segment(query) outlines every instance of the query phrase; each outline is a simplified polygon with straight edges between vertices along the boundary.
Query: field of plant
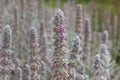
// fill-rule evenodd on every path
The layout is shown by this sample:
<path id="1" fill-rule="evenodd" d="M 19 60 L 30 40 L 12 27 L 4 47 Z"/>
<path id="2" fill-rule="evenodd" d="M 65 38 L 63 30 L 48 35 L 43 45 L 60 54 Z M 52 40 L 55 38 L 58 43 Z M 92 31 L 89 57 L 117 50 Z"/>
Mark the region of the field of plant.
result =
<path id="1" fill-rule="evenodd" d="M 120 37 L 120 9 L 119 0 L 79 0 L 0 0 L 0 80 L 120 80 L 120 41 L 119 43 Z"/>

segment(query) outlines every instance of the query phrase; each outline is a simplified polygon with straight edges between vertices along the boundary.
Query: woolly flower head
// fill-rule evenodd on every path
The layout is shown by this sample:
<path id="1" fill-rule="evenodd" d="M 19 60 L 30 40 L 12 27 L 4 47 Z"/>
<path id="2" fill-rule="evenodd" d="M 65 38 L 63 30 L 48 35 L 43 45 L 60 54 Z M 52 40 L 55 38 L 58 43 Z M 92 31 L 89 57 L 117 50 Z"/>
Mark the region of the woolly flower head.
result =
<path id="1" fill-rule="evenodd" d="M 81 63 L 76 69 L 78 73 L 83 74 L 85 71 L 85 67 L 83 63 Z"/>
<path id="2" fill-rule="evenodd" d="M 77 5 L 77 14 L 80 14 L 82 11 L 82 5 L 78 4 L 80 5 Z"/>
<path id="3" fill-rule="evenodd" d="M 107 31 L 105 30 L 102 35 L 102 41 L 103 43 L 107 43 L 108 41 L 109 35 Z"/>
<path id="4" fill-rule="evenodd" d="M 95 75 L 99 75 L 99 73 L 102 73 L 100 72 L 104 70 L 102 69 L 104 69 L 102 65 L 105 64 L 103 60 L 102 60 L 100 55 L 98 54 L 94 57 L 93 64 L 93 74 Z M 101 69 L 101 71 L 98 71 L 98 74 L 96 74 L 96 73 L 98 69 Z"/>
<path id="5" fill-rule="evenodd" d="M 57 9 L 55 12 L 55 16 L 58 16 L 59 19 L 59 17 L 62 18 L 63 21 L 65 18 L 64 13 L 61 9 Z"/>
<path id="6" fill-rule="evenodd" d="M 74 39 L 75 42 L 81 42 L 79 36 L 76 36 Z"/>
<path id="7" fill-rule="evenodd" d="M 109 65 L 111 60 L 111 55 L 108 49 L 107 50 L 107 45 L 106 44 L 102 44 L 100 49 L 100 53 L 103 60 L 105 61 L 106 65 Z"/>
<path id="8" fill-rule="evenodd" d="M 14 64 L 17 66 L 15 67 L 20 67 L 21 63 L 22 64 L 20 60 L 17 58 L 14 62 Z"/>
<path id="9" fill-rule="evenodd" d="M 102 44 L 100 47 L 100 53 L 104 53 L 104 54 L 108 53 L 107 45 L 106 44 Z"/>
<path id="10" fill-rule="evenodd" d="M 12 39 L 12 33 L 9 25 L 6 25 L 3 33 L 2 43 L 2 47 L 5 48 L 10 48 L 11 47 Z"/>
<path id="11" fill-rule="evenodd" d="M 60 26 L 61 24 L 64 25 L 66 21 L 65 15 L 64 17 L 64 13 L 61 9 L 57 9 L 55 12 L 54 20 L 54 24 L 57 25 L 59 21 Z"/>
<path id="12" fill-rule="evenodd" d="M 54 20 L 53 20 L 55 27 L 54 26 L 54 31 L 57 33 L 61 33 L 60 36 L 61 34 L 61 39 L 62 41 L 65 40 L 65 35 L 64 35 L 66 24 L 66 20 L 64 14 L 65 13 L 61 10 L 59 9 L 58 8 L 55 12 Z"/>
<path id="13" fill-rule="evenodd" d="M 81 40 L 80 39 L 79 36 L 75 36 L 75 38 L 73 39 L 73 42 L 72 45 L 76 49 L 80 48 L 81 45 Z M 77 46 L 75 47 L 75 46 Z M 76 48 L 77 47 L 77 48 Z"/>
<path id="14" fill-rule="evenodd" d="M 98 63 L 102 60 L 101 59 L 100 55 L 96 55 L 94 59 L 95 63 L 96 64 L 100 64 Z"/>
<path id="15" fill-rule="evenodd" d="M 91 26 L 90 19 L 88 18 L 86 18 L 84 22 L 84 38 L 85 44 L 86 44 L 91 41 Z"/>

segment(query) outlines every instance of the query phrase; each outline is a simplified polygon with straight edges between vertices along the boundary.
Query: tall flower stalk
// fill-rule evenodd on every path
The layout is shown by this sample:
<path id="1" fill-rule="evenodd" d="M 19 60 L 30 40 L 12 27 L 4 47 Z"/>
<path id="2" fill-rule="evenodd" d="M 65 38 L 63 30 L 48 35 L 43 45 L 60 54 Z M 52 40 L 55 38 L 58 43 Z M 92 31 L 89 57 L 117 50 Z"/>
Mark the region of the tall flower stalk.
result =
<path id="1" fill-rule="evenodd" d="M 106 44 L 102 44 L 100 47 L 100 49 L 99 53 L 95 56 L 93 70 L 94 80 L 102 80 L 100 79 L 106 80 L 110 80 L 110 68 L 111 66 L 114 62 L 111 63 L 111 55 L 108 49 L 107 48 Z"/>
<path id="2" fill-rule="evenodd" d="M 87 19 L 85 19 L 84 30 L 84 38 L 83 51 L 84 52 L 83 55 L 83 60 L 85 63 L 89 63 L 90 52 L 90 48 L 91 44 L 90 46 L 91 38 L 91 26 L 90 21 L 87 17 Z"/>
<path id="3" fill-rule="evenodd" d="M 54 42 L 54 46 L 55 48 L 54 49 L 52 63 L 52 71 L 53 73 L 52 80 L 67 80 L 68 76 L 67 67 L 68 63 L 67 58 L 67 54 L 68 54 L 66 46 L 66 41 L 64 33 L 65 31 L 65 24 L 64 26 L 65 22 L 65 18 L 64 14 L 62 10 L 58 9 L 55 13 L 54 20 L 54 26 L 55 24 L 54 29 L 54 34 L 55 32 L 54 37 L 55 41 Z"/>
<path id="4" fill-rule="evenodd" d="M 70 80 L 88 80 L 88 75 L 85 74 L 85 65 L 83 64 L 83 60 L 81 59 L 83 56 L 82 43 L 82 41 L 81 41 L 79 36 L 75 36 L 74 40 L 73 41 L 70 53 L 69 65 L 70 69 L 70 73 L 72 77 L 72 79 Z"/>
<path id="5" fill-rule="evenodd" d="M 40 78 L 38 74 L 38 71 L 40 67 L 40 62 L 39 51 L 39 47 L 38 38 L 37 31 L 35 27 L 31 27 L 30 30 L 29 34 L 30 33 L 29 37 L 30 35 L 29 40 L 29 54 L 28 61 L 28 65 L 30 65 L 31 73 L 31 79 L 29 80 L 40 80 Z"/>
<path id="6" fill-rule="evenodd" d="M 81 42 L 79 36 L 75 36 L 75 38 L 73 40 L 72 45 L 70 51 L 69 64 L 69 68 L 70 72 L 69 73 L 71 76 L 72 80 L 74 79 L 75 80 L 77 74 L 76 67 L 78 67 L 79 66 L 81 62 L 80 57 L 81 59 L 81 50 L 82 52 Z"/>
<path id="7" fill-rule="evenodd" d="M 82 42 L 83 38 L 82 34 L 83 24 L 83 12 L 82 5 L 78 4 L 80 5 L 77 5 L 76 14 L 76 19 L 75 28 L 75 32 L 78 36 L 79 34 L 79 36 Z"/>
<path id="8" fill-rule="evenodd" d="M 9 25 L 6 25 L 3 33 L 2 40 L 2 45 L 0 51 L 0 70 L 2 77 L 2 79 L 0 80 L 9 80 L 9 76 L 12 70 L 13 71 L 14 70 L 13 57 L 13 51 L 11 49 L 12 37 L 12 33 Z"/>
<path id="9" fill-rule="evenodd" d="M 112 63 L 111 62 L 111 55 L 108 49 L 107 48 L 106 44 L 102 44 L 101 47 L 101 51 L 100 49 L 101 53 L 100 51 L 101 55 L 101 59 L 103 60 L 104 64 L 103 66 L 105 71 L 105 78 L 106 80 L 110 80 L 110 67 Z"/>
<path id="10" fill-rule="evenodd" d="M 103 77 L 104 69 L 103 64 L 104 64 L 103 60 L 101 58 L 100 54 L 98 54 L 94 57 L 93 66 L 93 72 L 92 70 L 93 76 L 93 80 L 105 80 L 104 75 Z"/>

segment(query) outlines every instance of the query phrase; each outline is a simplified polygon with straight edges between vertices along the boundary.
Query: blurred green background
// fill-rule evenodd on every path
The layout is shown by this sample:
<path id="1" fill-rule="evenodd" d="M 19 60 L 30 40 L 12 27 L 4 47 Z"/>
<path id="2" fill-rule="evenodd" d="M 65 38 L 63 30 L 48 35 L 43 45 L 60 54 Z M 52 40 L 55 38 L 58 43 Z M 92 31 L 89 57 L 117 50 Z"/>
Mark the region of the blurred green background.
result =
<path id="1" fill-rule="evenodd" d="M 91 11 L 94 18 L 95 12 L 94 13 L 95 10 L 96 5 L 99 13 L 98 18 L 98 22 L 101 27 L 102 25 L 102 23 L 105 22 L 104 17 L 105 10 L 106 11 L 110 11 L 111 18 L 111 22 L 109 22 L 113 25 L 114 24 L 113 19 L 114 21 L 114 15 L 117 15 L 118 17 L 118 22 L 119 20 L 120 21 L 120 7 L 119 3 L 120 5 L 120 0 L 44 0 L 45 5 L 50 6 L 48 7 L 56 8 L 57 4 L 56 5 L 56 1 L 59 1 L 61 7 L 63 7 L 65 3 L 69 2 L 68 1 L 72 3 L 74 1 L 75 4 L 82 4 L 84 8 L 88 7 L 88 5 L 92 3 L 93 4 L 91 8 L 92 11 Z M 119 22 L 118 23 L 117 29 L 118 27 L 117 32 L 118 33 L 117 37 L 118 39 L 120 32 L 120 25 L 119 27 L 120 23 L 120 22 Z M 101 29 L 98 30 L 101 31 Z M 77 6 L 72 6 L 75 7 Z"/>

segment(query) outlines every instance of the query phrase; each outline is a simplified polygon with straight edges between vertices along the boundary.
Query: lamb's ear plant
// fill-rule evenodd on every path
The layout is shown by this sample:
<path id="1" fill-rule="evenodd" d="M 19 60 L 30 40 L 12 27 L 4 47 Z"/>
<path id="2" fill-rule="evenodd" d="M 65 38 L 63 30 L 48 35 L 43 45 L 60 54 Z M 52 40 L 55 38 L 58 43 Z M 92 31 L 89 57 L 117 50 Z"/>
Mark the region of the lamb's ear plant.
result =
<path id="1" fill-rule="evenodd" d="M 103 60 L 104 64 L 103 66 L 105 71 L 105 79 L 110 80 L 110 69 L 114 62 L 111 63 L 111 55 L 108 49 L 107 50 L 107 45 L 106 44 L 102 44 L 101 47 L 100 51 L 101 55 L 101 59 Z"/>
<path id="2" fill-rule="evenodd" d="M 103 66 L 104 62 L 101 58 L 100 54 L 97 54 L 94 58 L 93 63 L 93 67 L 92 65 L 93 69 L 92 71 L 93 77 L 92 75 L 93 79 L 91 80 L 104 80 L 105 78 L 104 77 L 104 73 L 103 75 L 104 71 L 104 67 Z"/>
<path id="3" fill-rule="evenodd" d="M 82 5 L 78 4 L 77 7 L 76 11 L 76 15 L 75 28 L 75 34 L 79 36 L 81 41 L 83 41 L 83 34 L 82 36 L 83 31 L 82 33 L 83 27 L 83 10 Z"/>
<path id="4" fill-rule="evenodd" d="M 81 41 L 79 36 L 75 36 L 74 40 L 73 41 L 71 49 L 69 62 L 72 64 L 72 68 L 70 65 L 70 69 L 73 71 L 71 71 L 73 78 L 72 80 L 88 80 L 88 75 L 85 74 L 85 64 L 84 66 L 82 58 L 83 54 L 82 47 L 82 43 L 81 42 L 83 41 Z"/>
<path id="5" fill-rule="evenodd" d="M 80 46 L 81 40 L 80 42 L 79 36 L 75 36 L 75 38 L 74 38 L 70 49 L 69 62 L 69 72 L 70 76 L 69 79 L 72 80 L 74 79 L 75 80 L 77 73 L 76 72 L 76 68 L 78 65 L 79 63 L 80 65 L 80 55 L 79 57 L 80 53 L 79 55 L 80 50 Z"/>
<path id="6" fill-rule="evenodd" d="M 70 77 L 74 79 L 71 80 L 75 79 L 73 80 L 76 80 L 76 77 L 79 75 L 76 75 L 80 73 L 78 71 L 77 68 L 83 66 L 81 64 L 83 63 L 81 59 L 82 57 L 82 52 L 83 54 L 82 50 L 82 46 L 81 42 L 80 37 L 76 35 L 74 39 L 73 40 L 70 50 L 69 64 L 69 74 L 72 76 Z M 84 67 L 83 67 L 84 69 L 86 68 Z"/>
<path id="7" fill-rule="evenodd" d="M 108 49 L 106 44 L 101 44 L 100 47 L 100 49 L 99 53 L 95 56 L 94 65 L 93 72 L 95 80 L 98 80 L 102 78 L 104 80 L 110 80 L 110 71 L 112 64 L 113 66 L 114 60 L 111 64 L 111 55 Z"/>
<path id="8" fill-rule="evenodd" d="M 84 22 L 84 38 L 83 51 L 83 61 L 85 64 L 89 64 L 90 56 L 91 42 L 91 26 L 90 19 L 88 18 L 86 18 Z"/>
<path id="9" fill-rule="evenodd" d="M 15 65 L 14 67 L 13 58 L 13 51 L 11 50 L 12 46 L 11 44 L 12 42 L 12 33 L 9 25 L 6 25 L 4 29 L 2 38 L 2 42 L 0 50 L 0 68 L 1 78 L 2 76 L 1 80 L 9 80 L 9 78 L 11 71 L 14 71 Z"/>
<path id="10" fill-rule="evenodd" d="M 69 73 L 71 76 L 71 80 L 77 80 L 75 79 L 80 80 L 88 79 L 86 78 L 88 77 L 85 73 L 85 65 L 82 63 L 85 62 L 84 56 L 85 54 L 83 52 L 83 30 L 82 32 L 83 28 L 83 16 L 82 12 L 83 14 L 82 5 L 78 4 L 80 5 L 77 5 L 76 16 L 75 31 L 75 37 L 73 38 L 73 42 L 71 47 L 70 50 L 69 66 L 70 70 L 69 68 Z"/>
<path id="11" fill-rule="evenodd" d="M 40 80 L 40 76 L 38 75 L 38 71 L 40 67 L 40 62 L 39 49 L 38 37 L 36 28 L 35 27 L 31 27 L 29 31 L 29 35 L 30 33 L 29 38 L 29 47 L 28 60 L 28 65 L 30 66 L 31 74 L 31 80 Z"/>
<path id="12" fill-rule="evenodd" d="M 82 5 L 78 4 L 77 7 L 76 12 L 76 16 L 75 29 L 75 36 L 76 34 L 75 39 L 79 41 L 77 41 L 79 44 L 77 46 L 78 51 L 77 49 L 78 53 L 80 53 L 82 57 L 83 55 L 82 56 L 82 52 L 83 42 L 84 44 L 83 40 L 84 36 L 83 35 L 83 24 L 84 26 L 83 21 L 83 10 Z M 72 49 L 75 50 L 75 48 Z M 79 35 L 79 39 L 78 37 Z M 78 48 L 79 48 L 79 49 L 78 50 Z"/>
<path id="13" fill-rule="evenodd" d="M 55 38 L 54 44 L 54 48 L 52 60 L 52 65 L 51 67 L 53 76 L 52 74 L 52 80 L 67 80 L 68 76 L 67 68 L 68 64 L 67 55 L 68 55 L 68 51 L 66 47 L 66 43 L 65 32 L 64 34 L 65 30 L 65 24 L 64 26 L 65 22 L 65 19 L 66 21 L 64 14 L 64 12 L 62 10 L 58 9 L 55 11 L 54 22 L 53 20 L 54 24 L 54 40 Z"/>

